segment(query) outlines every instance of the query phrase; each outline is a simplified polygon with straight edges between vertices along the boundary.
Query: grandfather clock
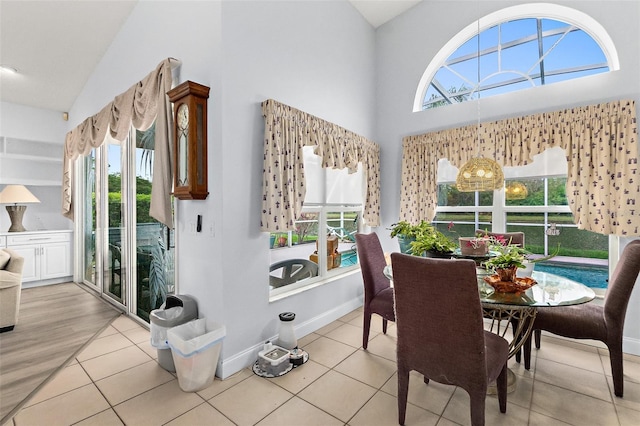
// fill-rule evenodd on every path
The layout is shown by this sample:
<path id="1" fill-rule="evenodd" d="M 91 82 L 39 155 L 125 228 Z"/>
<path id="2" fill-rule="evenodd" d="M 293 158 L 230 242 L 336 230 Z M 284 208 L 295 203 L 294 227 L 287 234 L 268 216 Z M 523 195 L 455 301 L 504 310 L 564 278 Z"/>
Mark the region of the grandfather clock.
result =
<path id="1" fill-rule="evenodd" d="M 167 92 L 168 97 L 174 106 L 174 196 L 179 199 L 206 199 L 208 195 L 207 184 L 207 104 L 210 88 L 190 81 L 186 81 Z"/>

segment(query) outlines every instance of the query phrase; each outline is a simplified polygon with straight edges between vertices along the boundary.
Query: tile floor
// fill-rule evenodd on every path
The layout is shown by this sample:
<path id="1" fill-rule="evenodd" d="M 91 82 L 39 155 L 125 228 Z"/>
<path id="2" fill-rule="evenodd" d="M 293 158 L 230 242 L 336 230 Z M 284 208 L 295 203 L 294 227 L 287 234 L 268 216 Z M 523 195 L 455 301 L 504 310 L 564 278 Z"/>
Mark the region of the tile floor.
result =
<path id="1" fill-rule="evenodd" d="M 248 367 L 223 381 L 216 379 L 211 387 L 196 393 L 182 393 L 175 376 L 162 369 L 155 360 L 156 351 L 149 343 L 149 332 L 126 317 L 120 317 L 25 405 L 13 420 L 15 425 L 204 425 L 397 425 L 395 348 L 395 326 L 390 324 L 387 336 L 382 334 L 380 317 L 374 318 L 368 351 L 361 349 L 362 311 L 356 310 L 312 334 L 299 339 L 300 345 L 311 355 L 308 363 L 279 378 L 269 379 L 257 377 Z M 510 364 L 517 376 L 517 390 L 508 395 L 507 414 L 499 413 L 497 397 L 487 397 L 486 425 L 640 425 L 640 357 L 627 356 L 625 363 L 625 399 L 614 398 L 607 350 L 544 335 L 541 350 L 533 350 L 532 369 L 528 371 L 511 359 Z M 426 386 L 418 374 L 411 375 L 406 425 L 469 425 L 468 395 L 462 390 L 432 382 Z"/>

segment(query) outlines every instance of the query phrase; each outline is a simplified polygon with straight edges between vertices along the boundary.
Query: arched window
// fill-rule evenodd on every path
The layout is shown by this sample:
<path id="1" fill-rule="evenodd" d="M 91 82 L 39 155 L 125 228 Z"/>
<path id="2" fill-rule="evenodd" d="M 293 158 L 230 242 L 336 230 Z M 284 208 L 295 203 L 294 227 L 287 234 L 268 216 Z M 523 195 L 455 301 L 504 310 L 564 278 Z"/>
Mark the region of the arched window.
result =
<path id="1" fill-rule="evenodd" d="M 620 69 L 615 47 L 603 27 L 586 14 L 567 7 L 549 4 L 528 4 L 506 8 L 485 17 L 471 24 L 454 37 L 441 49 L 428 66 L 419 84 L 414 103 L 414 112 L 422 110 L 466 101 L 585 76 Z"/>

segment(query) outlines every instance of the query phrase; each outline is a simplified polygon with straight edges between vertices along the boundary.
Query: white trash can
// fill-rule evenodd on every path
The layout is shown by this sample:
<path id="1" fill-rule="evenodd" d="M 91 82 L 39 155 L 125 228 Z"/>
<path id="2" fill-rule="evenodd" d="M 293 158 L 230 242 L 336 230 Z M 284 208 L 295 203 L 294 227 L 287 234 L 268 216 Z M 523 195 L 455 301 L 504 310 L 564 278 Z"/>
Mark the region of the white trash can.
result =
<path id="1" fill-rule="evenodd" d="M 198 318 L 197 302 L 190 295 L 168 295 L 165 302 L 161 307 L 150 312 L 150 344 L 157 349 L 157 355 L 158 363 L 166 370 L 172 372 L 176 372 L 168 340 L 167 333 L 170 328 L 187 323 L 187 322 Z"/>
<path id="2" fill-rule="evenodd" d="M 173 359 L 180 388 L 186 392 L 195 392 L 206 388 L 212 384 L 214 380 L 222 342 L 226 334 L 226 329 L 224 325 L 213 322 L 208 322 L 203 317 L 169 329 L 167 333 Z"/>

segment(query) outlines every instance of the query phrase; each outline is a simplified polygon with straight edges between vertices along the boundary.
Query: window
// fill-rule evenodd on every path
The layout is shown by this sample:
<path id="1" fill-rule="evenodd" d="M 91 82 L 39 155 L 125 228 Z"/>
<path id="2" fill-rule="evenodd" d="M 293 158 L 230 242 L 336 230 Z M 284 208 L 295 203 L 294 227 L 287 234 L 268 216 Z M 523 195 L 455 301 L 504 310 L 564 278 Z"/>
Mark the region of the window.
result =
<path id="1" fill-rule="evenodd" d="M 458 193 L 453 182 L 447 181 L 448 176 L 455 175 L 454 168 L 446 162 L 439 163 L 438 205 L 434 222 L 438 229 L 455 240 L 459 236 L 472 236 L 477 228 L 497 232 L 524 232 L 526 248 L 536 254 L 547 255 L 553 253 L 559 246 L 559 255 L 581 258 L 608 259 L 608 237 L 588 231 L 578 229 L 574 222 L 566 197 L 566 161 L 562 149 L 553 147 L 536 156 L 530 165 L 519 167 L 505 167 L 505 188 L 517 182 L 525 188 L 526 197 L 508 198 L 505 190 L 470 193 Z M 454 233 L 447 228 L 451 221 L 455 224 Z"/>
<path id="2" fill-rule="evenodd" d="M 295 221 L 295 230 L 281 233 L 270 233 L 270 260 L 272 267 L 284 261 L 303 260 L 293 266 L 293 275 L 300 274 L 302 279 L 280 280 L 270 279 L 271 295 L 275 296 L 325 281 L 327 278 L 357 267 L 357 256 L 355 242 L 355 235 L 360 226 L 362 214 L 365 183 L 360 164 L 356 173 L 349 175 L 347 169 L 339 170 L 322 168 L 319 157 L 313 153 L 313 146 L 303 147 L 306 184 L 306 192 L 302 214 Z M 270 276 L 283 278 L 290 273 L 282 267 L 270 271 Z M 302 269 L 307 260 L 316 264 L 317 273 L 310 273 Z"/>
<path id="3" fill-rule="evenodd" d="M 441 49 L 429 65 L 420 82 L 414 103 L 414 112 L 534 87 L 619 69 L 616 51 L 606 31 L 590 17 L 570 8 L 545 3 L 543 10 L 536 10 L 536 5 L 520 5 L 501 10 L 469 25 Z"/>

